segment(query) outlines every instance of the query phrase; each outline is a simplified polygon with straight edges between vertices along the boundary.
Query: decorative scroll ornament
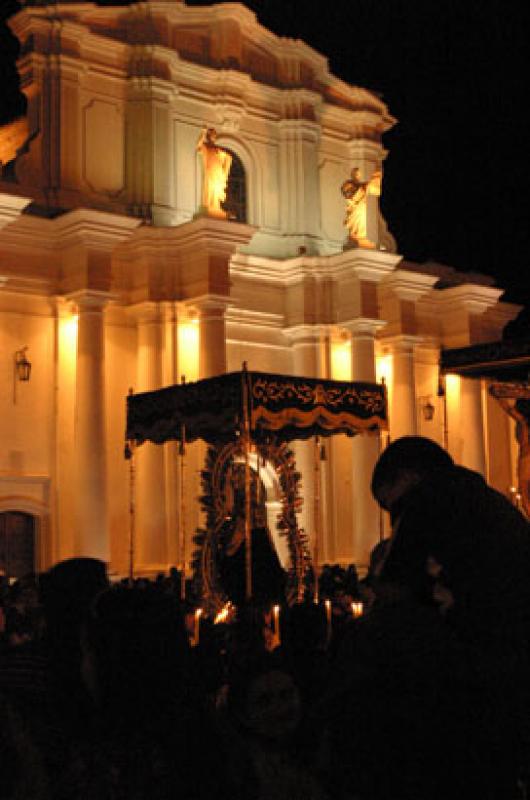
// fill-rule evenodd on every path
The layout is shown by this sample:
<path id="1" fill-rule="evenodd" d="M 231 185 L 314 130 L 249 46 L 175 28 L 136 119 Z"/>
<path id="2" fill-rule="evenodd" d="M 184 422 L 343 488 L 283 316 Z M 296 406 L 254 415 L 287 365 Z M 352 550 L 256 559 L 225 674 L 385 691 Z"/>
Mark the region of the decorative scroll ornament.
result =
<path id="1" fill-rule="evenodd" d="M 205 127 L 202 132 L 197 145 L 197 151 L 201 154 L 203 163 L 202 212 L 210 216 L 222 219 L 227 219 L 227 212 L 222 208 L 222 204 L 226 199 L 226 191 L 230 169 L 232 161 L 232 155 L 216 144 L 217 133 L 215 129 Z"/>

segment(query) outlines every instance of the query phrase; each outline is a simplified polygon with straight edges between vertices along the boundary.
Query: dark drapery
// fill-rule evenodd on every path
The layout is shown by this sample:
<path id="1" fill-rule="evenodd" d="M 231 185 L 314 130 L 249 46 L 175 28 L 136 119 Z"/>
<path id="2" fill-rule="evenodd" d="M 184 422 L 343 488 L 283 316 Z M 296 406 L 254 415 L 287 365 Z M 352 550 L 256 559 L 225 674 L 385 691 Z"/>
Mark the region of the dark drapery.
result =
<path id="1" fill-rule="evenodd" d="M 245 398 L 253 441 L 265 440 L 270 434 L 283 441 L 342 433 L 353 435 L 360 432 L 387 428 L 386 392 L 384 386 L 375 383 L 345 382 L 253 372 L 243 370 L 188 384 L 182 384 L 155 391 L 129 396 L 127 400 L 127 440 L 139 444 L 147 440 L 158 444 L 184 437 L 190 442 L 200 438 L 209 443 L 233 439 L 242 430 Z"/>

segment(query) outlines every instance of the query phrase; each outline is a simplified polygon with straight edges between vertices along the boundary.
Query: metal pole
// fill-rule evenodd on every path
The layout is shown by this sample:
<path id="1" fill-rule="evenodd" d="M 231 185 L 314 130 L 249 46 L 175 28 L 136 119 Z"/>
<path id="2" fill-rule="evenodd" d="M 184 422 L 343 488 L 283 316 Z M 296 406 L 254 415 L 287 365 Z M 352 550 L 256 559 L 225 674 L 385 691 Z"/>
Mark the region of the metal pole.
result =
<path id="1" fill-rule="evenodd" d="M 321 524 L 321 480 L 320 457 L 320 441 L 318 435 L 314 439 L 314 489 L 313 493 L 314 499 L 314 546 L 313 550 L 314 574 L 314 602 L 318 604 L 319 600 L 319 584 L 320 570 L 319 566 L 320 552 Z"/>
<path id="2" fill-rule="evenodd" d="M 135 480 L 136 476 L 135 474 L 134 451 L 133 446 L 129 445 L 129 528 L 129 580 L 132 582 L 134 578 L 135 539 Z"/>
<path id="3" fill-rule="evenodd" d="M 250 484 L 250 464 L 249 460 L 251 440 L 250 435 L 249 402 L 248 370 L 244 361 L 242 373 L 242 392 L 243 414 L 243 440 L 245 463 L 245 577 L 245 590 L 246 600 L 249 601 L 252 597 L 252 552 L 251 529 L 251 507 Z"/>
<path id="4" fill-rule="evenodd" d="M 185 507 L 185 457 L 186 435 L 185 425 L 181 424 L 181 434 L 179 450 L 180 468 L 180 541 L 179 552 L 181 567 L 181 599 L 185 601 L 186 591 L 186 550 Z"/>

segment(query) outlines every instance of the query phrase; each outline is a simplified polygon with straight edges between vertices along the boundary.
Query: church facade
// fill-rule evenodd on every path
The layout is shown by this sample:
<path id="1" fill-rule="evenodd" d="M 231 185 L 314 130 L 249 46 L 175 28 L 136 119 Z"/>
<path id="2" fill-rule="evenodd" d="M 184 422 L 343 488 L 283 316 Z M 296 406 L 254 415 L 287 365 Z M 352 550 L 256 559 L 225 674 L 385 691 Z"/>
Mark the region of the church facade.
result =
<path id="1" fill-rule="evenodd" d="M 240 369 L 243 361 L 253 370 L 343 380 L 387 382 L 389 409 L 389 434 L 328 439 L 318 472 L 311 441 L 294 445 L 304 499 L 299 521 L 311 540 L 317 494 L 323 519 L 319 561 L 365 565 L 371 548 L 388 528 L 369 492 L 371 470 L 388 436 L 423 434 L 446 446 L 457 461 L 480 472 L 504 494 L 516 484 L 517 447 L 512 422 L 488 393 L 486 381 L 439 373 L 440 351 L 498 340 L 520 308 L 500 301 L 502 291 L 480 276 L 463 275 L 444 265 L 408 263 L 401 255 L 378 207 L 385 152 L 383 136 L 396 123 L 380 97 L 331 75 L 326 58 L 302 42 L 280 38 L 263 28 L 239 2 L 192 8 L 180 0 L 144 0 L 129 7 L 99 7 L 92 3 L 63 2 L 25 7 L 9 21 L 21 44 L 19 69 L 28 115 L 0 130 L 0 287 L 1 397 L 0 508 L 5 530 L 16 536 L 16 515 L 32 524 L 35 568 L 39 570 L 73 554 L 104 558 L 117 575 L 129 571 L 131 502 L 134 497 L 135 570 L 148 575 L 182 562 L 200 518 L 199 495 L 204 446 L 194 443 L 181 458 L 174 443 L 139 447 L 133 476 L 124 457 L 125 401 L 129 391 L 142 392 Z M 198 147 L 204 128 L 216 131 L 216 145 L 231 156 L 224 216 L 211 215 L 203 208 L 204 162 Z M 356 240 L 344 225 L 356 187 L 365 187 L 362 236 Z M 280 490 L 271 475 L 267 490 L 268 512 L 273 520 Z M 179 531 L 188 537 L 184 551 Z"/>

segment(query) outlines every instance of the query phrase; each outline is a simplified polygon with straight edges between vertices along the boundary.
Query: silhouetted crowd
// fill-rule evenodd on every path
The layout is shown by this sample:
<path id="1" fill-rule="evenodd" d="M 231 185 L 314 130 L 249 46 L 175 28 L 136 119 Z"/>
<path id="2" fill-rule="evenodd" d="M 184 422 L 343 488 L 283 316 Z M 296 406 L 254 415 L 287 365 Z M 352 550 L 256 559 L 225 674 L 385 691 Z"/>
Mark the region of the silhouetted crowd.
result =
<path id="1" fill-rule="evenodd" d="M 372 477 L 372 493 L 392 519 L 392 536 L 375 546 L 367 575 L 359 580 L 354 567 L 327 566 L 321 571 L 317 603 L 313 591 L 300 603 L 277 606 L 254 602 L 230 608 L 222 619 L 196 612 L 201 599 L 182 598 L 180 573 L 110 583 L 103 562 L 85 557 L 63 561 L 44 574 L 26 576 L 12 584 L 0 579 L 0 798 L 43 800 L 370 800 L 520 800 L 526 797 L 530 759 L 530 670 L 528 648 L 530 625 L 530 529 L 524 516 L 477 474 L 454 464 L 446 452 L 426 438 L 405 437 L 391 444 L 381 455 Z"/>

